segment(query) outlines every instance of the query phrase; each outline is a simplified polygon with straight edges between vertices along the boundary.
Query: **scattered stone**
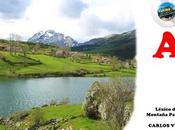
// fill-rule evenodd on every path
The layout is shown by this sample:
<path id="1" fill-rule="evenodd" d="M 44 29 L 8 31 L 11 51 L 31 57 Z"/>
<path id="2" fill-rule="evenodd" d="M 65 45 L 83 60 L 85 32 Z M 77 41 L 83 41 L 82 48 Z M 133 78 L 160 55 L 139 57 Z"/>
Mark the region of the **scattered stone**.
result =
<path id="1" fill-rule="evenodd" d="M 43 126 L 51 124 L 56 123 L 57 120 L 55 119 L 51 119 L 47 121 L 46 121 L 43 123 L 42 124 Z"/>
<path id="2" fill-rule="evenodd" d="M 5 119 L 2 117 L 0 117 L 0 124 L 3 124 Z"/>
<path id="3" fill-rule="evenodd" d="M 29 128 L 27 129 L 30 130 L 38 130 L 40 126 L 38 125 L 40 124 L 35 124 Z"/>
<path id="4" fill-rule="evenodd" d="M 70 120 L 76 119 L 76 118 L 80 116 L 73 116 L 69 118 L 71 119 Z"/>
<path id="5" fill-rule="evenodd" d="M 20 127 L 21 123 L 19 122 L 17 122 L 16 125 L 16 127 Z"/>
<path id="6" fill-rule="evenodd" d="M 23 120 L 30 114 L 27 112 L 23 112 L 22 114 L 21 112 L 20 119 Z"/>
<path id="7" fill-rule="evenodd" d="M 50 105 L 46 104 L 40 107 L 44 108 L 42 107 L 48 107 Z"/>

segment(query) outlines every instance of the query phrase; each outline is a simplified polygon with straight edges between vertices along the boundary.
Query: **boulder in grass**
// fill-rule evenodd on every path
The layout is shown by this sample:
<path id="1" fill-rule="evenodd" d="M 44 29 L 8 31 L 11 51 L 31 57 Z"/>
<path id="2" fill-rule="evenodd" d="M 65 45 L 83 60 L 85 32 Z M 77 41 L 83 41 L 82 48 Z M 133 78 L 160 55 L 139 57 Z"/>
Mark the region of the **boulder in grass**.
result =
<path id="1" fill-rule="evenodd" d="M 86 116 L 90 117 L 89 118 L 106 120 L 110 120 L 114 121 L 121 127 L 123 127 L 127 122 L 130 118 L 133 108 L 133 104 L 134 90 L 135 86 L 134 79 L 132 80 L 124 79 L 120 78 L 118 79 L 112 80 L 108 82 L 94 82 L 87 93 L 87 95 L 83 104 L 83 108 L 85 112 Z"/>
<path id="2" fill-rule="evenodd" d="M 100 87 L 100 83 L 96 81 L 97 82 L 94 82 L 91 88 L 88 92 L 85 100 L 83 104 L 83 108 L 85 112 L 85 114 L 89 117 L 94 119 L 98 119 L 100 118 L 100 114 L 98 110 L 98 108 L 101 103 L 102 102 L 98 99 L 99 97 L 98 98 Z"/>

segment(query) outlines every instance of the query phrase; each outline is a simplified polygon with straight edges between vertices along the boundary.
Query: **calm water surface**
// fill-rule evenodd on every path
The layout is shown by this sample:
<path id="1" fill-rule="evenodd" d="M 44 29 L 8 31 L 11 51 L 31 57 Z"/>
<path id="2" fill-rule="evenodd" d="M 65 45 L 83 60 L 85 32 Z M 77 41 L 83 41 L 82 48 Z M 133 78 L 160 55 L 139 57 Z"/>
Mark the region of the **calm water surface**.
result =
<path id="1" fill-rule="evenodd" d="M 106 81 L 109 79 L 107 78 L 82 78 L 64 77 L 62 78 L 51 78 L 31 79 L 7 79 L 9 80 L 0 79 L 0 116 L 7 116 L 12 113 L 15 112 L 23 110 L 27 110 L 33 107 L 42 105 L 47 104 L 53 101 L 57 101 L 58 102 L 64 99 L 65 98 L 69 98 L 70 102 L 73 103 L 78 103 L 82 102 L 85 96 L 88 89 L 93 82 L 98 81 Z"/>

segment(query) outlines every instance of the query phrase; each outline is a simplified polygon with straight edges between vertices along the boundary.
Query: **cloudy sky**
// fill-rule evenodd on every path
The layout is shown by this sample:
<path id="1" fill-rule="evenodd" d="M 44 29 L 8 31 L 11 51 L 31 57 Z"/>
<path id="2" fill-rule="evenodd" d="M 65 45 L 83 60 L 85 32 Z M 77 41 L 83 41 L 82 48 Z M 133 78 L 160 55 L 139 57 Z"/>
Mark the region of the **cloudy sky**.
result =
<path id="1" fill-rule="evenodd" d="M 134 29 L 134 17 L 133 17 L 130 5 L 131 0 L 0 0 L 0 38 L 8 38 L 10 33 L 16 33 L 20 35 L 25 39 L 29 38 L 35 33 L 39 31 L 51 29 L 64 34 L 72 37 L 80 42 L 88 40 L 95 37 L 99 37 L 111 34 L 125 32 Z"/>

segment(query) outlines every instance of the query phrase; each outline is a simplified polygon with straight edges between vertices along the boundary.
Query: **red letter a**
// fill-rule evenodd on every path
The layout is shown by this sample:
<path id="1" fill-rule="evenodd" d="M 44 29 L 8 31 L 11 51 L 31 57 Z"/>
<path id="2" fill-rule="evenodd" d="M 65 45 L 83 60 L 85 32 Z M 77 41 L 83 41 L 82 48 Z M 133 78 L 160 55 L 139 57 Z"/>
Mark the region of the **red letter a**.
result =
<path id="1" fill-rule="evenodd" d="M 153 55 L 154 58 L 161 58 L 165 57 L 161 54 L 164 52 L 171 52 L 170 58 L 171 57 L 175 57 L 175 39 L 173 35 L 171 34 L 173 33 L 168 32 L 164 32 L 162 41 L 158 50 L 156 53 L 156 54 Z M 169 47 L 165 47 L 165 43 L 168 43 Z"/>

